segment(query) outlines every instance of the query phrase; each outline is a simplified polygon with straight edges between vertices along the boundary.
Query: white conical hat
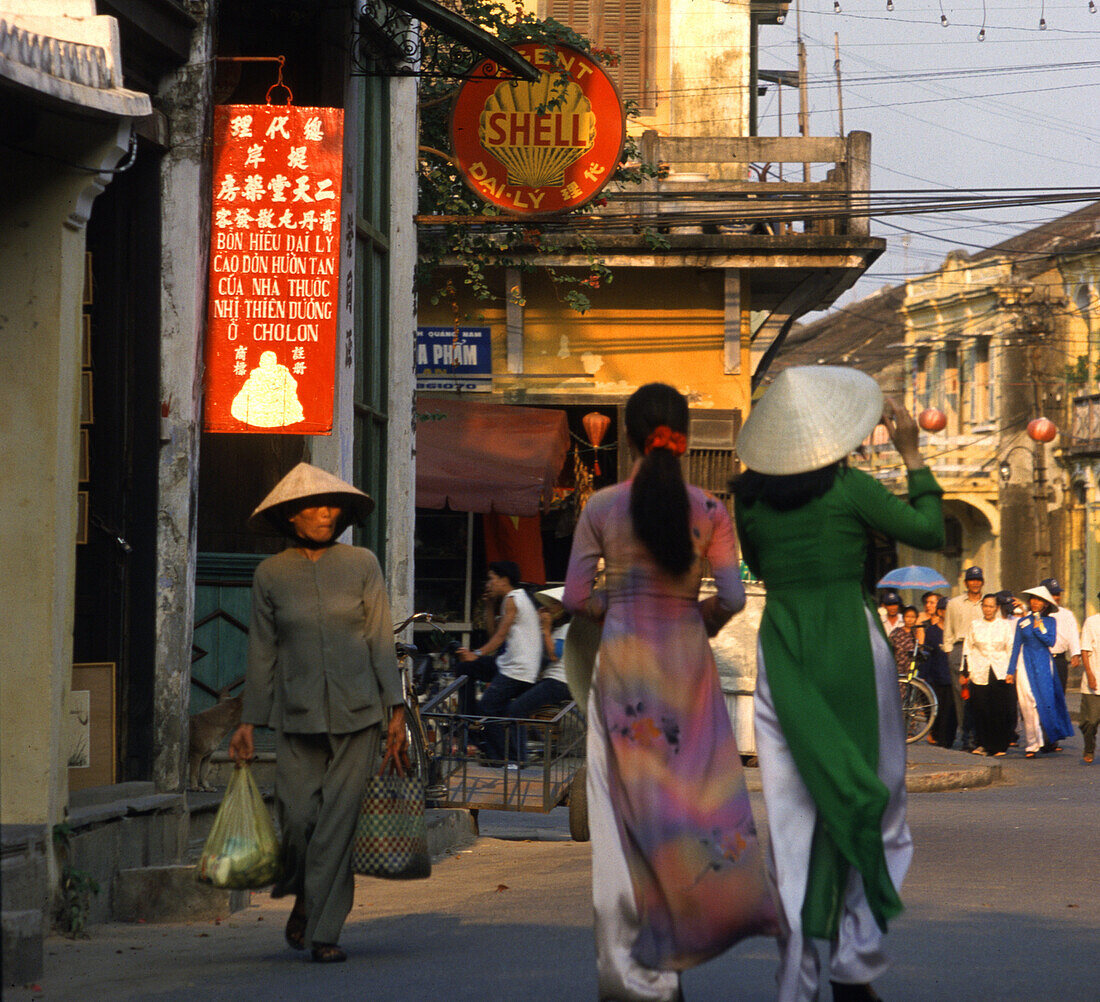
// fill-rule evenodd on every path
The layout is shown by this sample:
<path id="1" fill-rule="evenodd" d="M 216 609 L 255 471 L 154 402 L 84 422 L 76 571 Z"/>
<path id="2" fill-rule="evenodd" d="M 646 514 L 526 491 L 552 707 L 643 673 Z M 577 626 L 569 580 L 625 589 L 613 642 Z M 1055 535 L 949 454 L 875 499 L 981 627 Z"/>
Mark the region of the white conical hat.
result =
<path id="1" fill-rule="evenodd" d="M 247 522 L 252 529 L 262 528 L 266 521 L 286 534 L 293 534 L 282 510 L 282 506 L 288 502 L 314 497 L 337 495 L 344 512 L 344 522 L 340 531 L 352 522 L 361 524 L 374 508 L 374 502 L 368 495 L 329 472 L 305 462 L 301 462 L 282 478 L 254 511 Z"/>
<path id="2" fill-rule="evenodd" d="M 845 457 L 863 441 L 881 419 L 883 408 L 883 393 L 873 378 L 853 368 L 834 366 L 798 366 L 783 370 L 754 407 L 737 438 L 736 451 L 739 458 L 750 470 L 769 475 L 790 475 L 819 469 Z"/>
<path id="3" fill-rule="evenodd" d="M 1052 605 L 1057 606 L 1057 602 L 1049 590 L 1044 585 L 1040 585 L 1033 588 L 1022 591 L 1023 595 L 1035 596 L 1040 598 Z"/>
<path id="4" fill-rule="evenodd" d="M 564 586 L 555 587 L 544 589 L 535 593 L 536 600 L 542 605 L 549 608 L 554 608 L 563 604 Z"/>

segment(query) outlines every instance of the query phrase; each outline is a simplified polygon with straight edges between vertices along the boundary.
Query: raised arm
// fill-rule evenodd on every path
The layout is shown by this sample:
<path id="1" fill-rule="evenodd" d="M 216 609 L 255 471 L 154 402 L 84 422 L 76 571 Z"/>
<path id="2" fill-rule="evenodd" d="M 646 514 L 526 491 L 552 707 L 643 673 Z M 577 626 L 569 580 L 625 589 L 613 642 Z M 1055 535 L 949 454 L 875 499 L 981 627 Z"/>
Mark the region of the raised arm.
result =
<path id="1" fill-rule="evenodd" d="M 944 545 L 945 538 L 942 511 L 942 489 L 931 472 L 925 466 L 908 471 L 908 502 L 896 496 L 862 470 L 850 469 L 843 473 L 857 516 L 867 525 L 902 543 L 924 550 L 936 550 Z"/>
<path id="2" fill-rule="evenodd" d="M 852 482 L 852 492 L 858 512 L 868 525 L 892 538 L 920 549 L 931 550 L 942 548 L 945 539 L 942 511 L 942 490 L 919 453 L 919 429 L 914 419 L 904 407 L 887 397 L 884 402 L 882 423 L 888 432 L 908 471 L 908 503 L 896 497 L 868 475 L 859 471 L 849 471 L 861 474 Z"/>
<path id="3" fill-rule="evenodd" d="M 1053 647 L 1057 638 L 1057 629 L 1053 617 L 1044 617 L 1033 615 L 1023 620 L 1020 628 L 1029 632 L 1049 648 Z M 1023 623 L 1029 624 L 1024 627 Z"/>

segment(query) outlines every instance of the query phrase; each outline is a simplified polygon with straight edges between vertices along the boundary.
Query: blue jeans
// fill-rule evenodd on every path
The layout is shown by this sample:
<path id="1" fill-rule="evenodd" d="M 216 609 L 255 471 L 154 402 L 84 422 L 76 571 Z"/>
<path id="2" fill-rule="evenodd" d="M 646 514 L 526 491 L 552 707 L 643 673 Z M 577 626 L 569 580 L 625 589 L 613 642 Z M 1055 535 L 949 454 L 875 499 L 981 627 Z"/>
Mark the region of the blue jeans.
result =
<path id="1" fill-rule="evenodd" d="M 498 672 L 485 690 L 477 704 L 477 712 L 483 716 L 500 717 L 513 715 L 507 712 L 513 702 L 533 688 L 531 683 L 519 681 Z M 509 749 L 513 759 L 519 758 L 519 725 L 486 724 L 480 745 L 487 758 L 496 761 L 502 761 L 509 757 Z M 506 735 L 506 725 L 511 733 Z"/>
<path id="2" fill-rule="evenodd" d="M 571 695 L 567 684 L 557 679 L 546 678 L 538 681 L 520 696 L 512 700 L 506 708 L 504 716 L 527 720 L 536 711 L 545 706 L 560 704 L 570 699 Z M 519 733 L 518 739 L 519 759 L 522 763 L 526 758 L 526 727 L 518 727 Z"/>

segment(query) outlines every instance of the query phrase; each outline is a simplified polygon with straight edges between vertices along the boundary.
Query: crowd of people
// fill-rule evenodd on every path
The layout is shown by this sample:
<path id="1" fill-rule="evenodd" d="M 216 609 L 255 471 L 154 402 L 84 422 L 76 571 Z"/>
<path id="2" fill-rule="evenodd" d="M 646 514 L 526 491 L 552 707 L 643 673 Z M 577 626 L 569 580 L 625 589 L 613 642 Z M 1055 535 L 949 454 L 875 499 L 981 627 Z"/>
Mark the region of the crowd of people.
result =
<path id="1" fill-rule="evenodd" d="M 947 748 L 957 747 L 972 754 L 1000 757 L 1022 742 L 1025 758 L 1062 751 L 1059 742 L 1073 733 L 1065 699 L 1071 669 L 1081 668 L 1083 762 L 1092 764 L 1100 706 L 1093 660 L 1100 638 L 1100 614 L 1089 617 L 1081 630 L 1073 612 L 1061 604 L 1062 586 L 1051 577 L 1017 597 L 1007 590 L 983 594 L 985 578 L 981 567 L 971 566 L 963 572 L 965 591 L 949 600 L 933 591 L 922 594 L 923 613 L 903 604 L 896 590 L 882 594 L 879 614 L 892 647 L 899 675 L 908 673 L 913 666 L 937 696 L 938 712 L 927 742 Z"/>

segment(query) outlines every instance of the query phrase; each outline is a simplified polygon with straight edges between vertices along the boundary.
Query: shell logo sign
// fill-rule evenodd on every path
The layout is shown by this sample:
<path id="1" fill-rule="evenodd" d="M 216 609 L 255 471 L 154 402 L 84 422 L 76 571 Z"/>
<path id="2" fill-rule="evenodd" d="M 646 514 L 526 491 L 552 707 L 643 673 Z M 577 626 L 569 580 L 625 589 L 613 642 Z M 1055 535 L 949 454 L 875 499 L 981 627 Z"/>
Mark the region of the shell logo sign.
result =
<path id="1" fill-rule="evenodd" d="M 527 42 L 514 48 L 541 71 L 538 81 L 530 83 L 510 78 L 507 71 L 490 59 L 478 64 L 456 98 L 451 120 L 451 137 L 456 163 L 468 185 L 482 198 L 512 213 L 532 216 L 563 212 L 585 204 L 599 193 L 617 169 L 625 136 L 625 122 L 621 101 L 610 78 L 595 61 L 571 47 Z"/>

